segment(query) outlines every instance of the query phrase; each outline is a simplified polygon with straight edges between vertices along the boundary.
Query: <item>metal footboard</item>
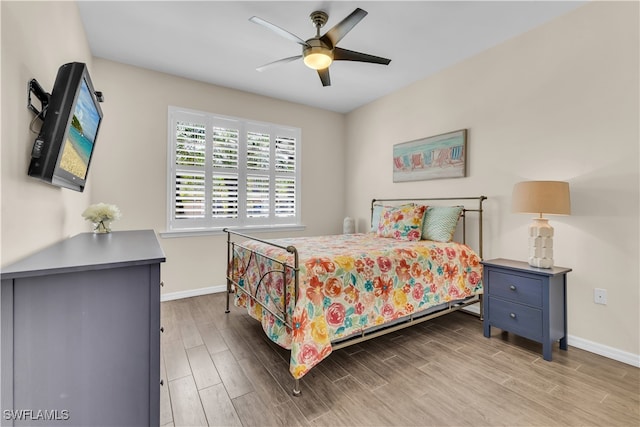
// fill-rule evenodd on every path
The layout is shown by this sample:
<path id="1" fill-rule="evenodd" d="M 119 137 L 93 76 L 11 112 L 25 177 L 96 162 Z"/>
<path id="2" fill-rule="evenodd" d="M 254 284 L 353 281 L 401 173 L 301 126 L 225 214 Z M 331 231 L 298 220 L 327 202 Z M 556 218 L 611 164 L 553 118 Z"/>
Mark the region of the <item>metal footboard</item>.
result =
<path id="1" fill-rule="evenodd" d="M 283 246 L 225 228 L 223 231 L 227 233 L 227 271 L 226 276 L 227 288 L 225 313 L 230 313 L 230 296 L 235 291 L 241 292 L 283 323 L 288 328 L 293 330 L 293 323 L 291 318 L 299 292 L 299 257 L 297 249 L 293 246 Z M 238 266 L 238 272 L 242 271 L 246 274 L 254 261 L 259 271 L 258 257 L 264 257 L 280 265 L 281 267 L 264 272 L 252 292 L 247 291 L 241 282 L 245 279 L 242 275 L 238 274 L 237 281 L 234 272 L 234 266 L 237 266 L 237 248 L 242 248 L 251 254 L 243 267 Z M 282 274 L 285 294 L 282 306 L 273 308 L 268 306 L 267 302 L 258 299 L 258 291 L 270 274 Z M 292 254 L 294 258 L 293 264 L 288 263 L 258 252 L 234 241 L 232 235 L 248 240 L 255 241 L 275 247 Z M 294 287 L 293 296 L 288 295 L 287 275 L 293 273 Z M 299 380 L 295 379 L 293 394 L 297 396 L 300 392 Z M 292 306 L 290 311 L 287 306 L 287 300 Z M 251 291 L 251 285 L 247 288 Z"/>
<path id="2" fill-rule="evenodd" d="M 294 282 L 294 293 L 292 299 L 285 294 L 285 304 L 287 300 L 291 301 L 294 306 L 297 300 L 299 289 L 299 265 L 298 250 L 293 246 L 282 246 L 225 228 L 223 231 L 227 233 L 227 291 L 226 308 L 225 313 L 229 313 L 229 309 L 230 305 L 229 296 L 234 290 L 239 290 L 261 306 L 275 317 L 284 323 L 287 327 L 292 328 L 292 325 L 286 305 L 284 305 L 276 313 L 269 307 L 257 298 L 257 294 L 264 280 L 271 274 L 282 274 L 284 283 L 287 283 L 287 269 L 293 272 Z M 269 270 L 263 274 L 255 287 L 253 295 L 245 290 L 239 281 L 245 279 L 239 276 L 237 282 L 234 277 L 233 269 L 236 264 L 236 247 L 244 249 L 250 252 L 250 256 L 242 270 L 247 272 L 252 261 L 258 262 L 257 257 L 260 256 L 271 260 L 280 265 L 280 269 Z M 278 248 L 290 253 L 294 255 L 294 261 L 292 265 L 278 260 L 250 249 L 232 240 L 231 235 L 238 236 L 248 240 L 256 241 L 262 243 Z M 285 293 L 288 291 L 285 285 Z"/>

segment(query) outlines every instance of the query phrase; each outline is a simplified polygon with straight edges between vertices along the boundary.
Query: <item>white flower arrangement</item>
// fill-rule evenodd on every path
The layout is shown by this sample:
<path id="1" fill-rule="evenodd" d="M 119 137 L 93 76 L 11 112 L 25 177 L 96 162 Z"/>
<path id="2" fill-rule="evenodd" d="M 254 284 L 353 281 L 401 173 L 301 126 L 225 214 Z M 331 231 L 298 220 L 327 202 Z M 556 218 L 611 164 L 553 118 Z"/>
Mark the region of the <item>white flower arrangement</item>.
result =
<path id="1" fill-rule="evenodd" d="M 110 223 L 121 218 L 121 213 L 118 207 L 112 204 L 99 203 L 97 204 L 93 204 L 86 208 L 82 215 L 86 220 L 91 221 L 94 225 L 94 232 L 110 232 Z"/>

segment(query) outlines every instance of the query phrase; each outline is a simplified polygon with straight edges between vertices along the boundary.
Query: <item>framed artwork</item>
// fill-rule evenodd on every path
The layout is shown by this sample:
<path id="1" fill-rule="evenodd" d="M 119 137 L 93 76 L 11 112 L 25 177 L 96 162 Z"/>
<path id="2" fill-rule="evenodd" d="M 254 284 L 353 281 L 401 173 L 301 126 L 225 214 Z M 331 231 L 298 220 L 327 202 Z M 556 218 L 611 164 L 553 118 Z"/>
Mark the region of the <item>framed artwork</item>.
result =
<path id="1" fill-rule="evenodd" d="M 466 177 L 466 148 L 467 130 L 464 129 L 448 133 L 393 145 L 393 182 L 398 182 Z"/>

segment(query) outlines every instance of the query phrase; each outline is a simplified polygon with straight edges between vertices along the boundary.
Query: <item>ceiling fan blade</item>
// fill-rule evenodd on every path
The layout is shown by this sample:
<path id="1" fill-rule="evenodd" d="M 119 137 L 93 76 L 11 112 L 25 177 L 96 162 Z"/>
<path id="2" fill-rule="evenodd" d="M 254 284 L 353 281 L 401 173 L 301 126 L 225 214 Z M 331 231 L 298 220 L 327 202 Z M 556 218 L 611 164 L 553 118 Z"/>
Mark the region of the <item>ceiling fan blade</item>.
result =
<path id="1" fill-rule="evenodd" d="M 353 51 L 337 47 L 333 49 L 334 60 L 342 60 L 363 62 L 380 64 L 387 65 L 392 61 L 389 59 L 376 56 Z"/>
<path id="2" fill-rule="evenodd" d="M 333 27 L 326 33 L 321 38 L 322 41 L 330 43 L 332 47 L 335 47 L 340 40 L 369 13 L 357 7 L 353 12 Z"/>
<path id="3" fill-rule="evenodd" d="M 290 40 L 303 46 L 307 46 L 306 42 L 297 36 L 263 19 L 256 16 L 253 16 L 248 20 L 259 25 L 261 25 L 271 30 L 281 36 Z"/>
<path id="4" fill-rule="evenodd" d="M 329 86 L 331 85 L 330 78 L 329 69 L 328 67 L 326 68 L 317 70 L 319 76 L 321 80 L 323 87 Z"/>
<path id="5" fill-rule="evenodd" d="M 302 58 L 302 55 L 296 55 L 298 56 L 294 56 L 285 58 L 269 63 L 268 63 L 257 68 L 255 69 L 260 72 L 261 72 L 278 65 L 286 63 Z"/>

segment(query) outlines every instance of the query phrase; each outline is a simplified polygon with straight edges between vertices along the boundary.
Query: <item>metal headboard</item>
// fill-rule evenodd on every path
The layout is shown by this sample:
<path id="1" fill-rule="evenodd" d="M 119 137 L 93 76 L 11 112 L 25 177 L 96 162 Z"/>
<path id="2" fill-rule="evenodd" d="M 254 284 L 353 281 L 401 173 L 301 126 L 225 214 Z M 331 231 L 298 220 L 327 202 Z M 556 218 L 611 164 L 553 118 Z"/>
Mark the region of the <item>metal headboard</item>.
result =
<path id="1" fill-rule="evenodd" d="M 474 200 L 478 202 L 478 208 L 468 208 L 463 205 L 457 205 L 463 208 L 461 216 L 462 220 L 462 235 L 463 243 L 466 243 L 466 218 L 468 212 L 474 212 L 478 213 L 478 254 L 481 259 L 483 259 L 483 202 L 488 198 L 485 196 L 477 196 L 473 197 L 453 197 L 431 198 L 399 198 L 377 199 L 373 199 L 371 203 L 371 223 L 373 220 L 374 205 L 382 203 L 415 202 L 443 201 L 470 201 Z"/>

